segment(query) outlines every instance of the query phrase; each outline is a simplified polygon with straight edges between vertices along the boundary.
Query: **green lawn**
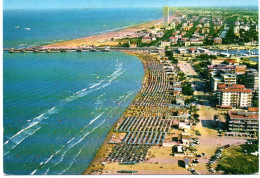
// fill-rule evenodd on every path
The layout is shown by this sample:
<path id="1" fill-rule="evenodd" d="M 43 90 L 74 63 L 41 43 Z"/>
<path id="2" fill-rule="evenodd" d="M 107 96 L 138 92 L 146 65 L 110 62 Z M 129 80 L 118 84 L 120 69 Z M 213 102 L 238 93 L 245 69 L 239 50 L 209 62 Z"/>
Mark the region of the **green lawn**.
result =
<path id="1" fill-rule="evenodd" d="M 220 171 L 221 170 L 226 174 L 253 174 L 258 172 L 259 170 L 259 160 L 258 156 L 251 155 L 250 153 L 253 149 L 257 149 L 258 151 L 258 145 L 254 144 L 250 145 L 244 145 L 232 147 L 229 148 L 224 150 L 222 156 L 219 161 L 216 170 Z M 245 153 L 245 150 L 248 150 L 247 153 Z"/>

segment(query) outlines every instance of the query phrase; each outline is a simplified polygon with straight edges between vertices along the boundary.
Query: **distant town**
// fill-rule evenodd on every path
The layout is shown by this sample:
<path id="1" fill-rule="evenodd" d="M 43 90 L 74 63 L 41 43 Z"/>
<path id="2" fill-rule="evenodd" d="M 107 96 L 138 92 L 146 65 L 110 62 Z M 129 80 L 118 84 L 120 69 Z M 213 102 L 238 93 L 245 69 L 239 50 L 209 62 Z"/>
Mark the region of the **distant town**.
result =
<path id="1" fill-rule="evenodd" d="M 227 44 L 233 44 L 247 46 L 254 46 L 258 45 L 258 16 L 257 11 L 246 11 L 239 13 L 239 11 L 234 12 L 231 8 L 226 8 L 225 11 L 216 8 L 210 9 L 201 9 L 177 8 L 172 9 L 175 15 L 172 17 L 169 16 L 169 7 L 163 7 L 163 19 L 164 21 L 162 25 L 154 26 L 138 32 L 136 38 L 130 38 L 130 46 L 133 47 L 155 46 L 162 47 L 174 47 L 205 46 Z M 124 46 L 128 46 L 128 44 L 120 44 Z"/>

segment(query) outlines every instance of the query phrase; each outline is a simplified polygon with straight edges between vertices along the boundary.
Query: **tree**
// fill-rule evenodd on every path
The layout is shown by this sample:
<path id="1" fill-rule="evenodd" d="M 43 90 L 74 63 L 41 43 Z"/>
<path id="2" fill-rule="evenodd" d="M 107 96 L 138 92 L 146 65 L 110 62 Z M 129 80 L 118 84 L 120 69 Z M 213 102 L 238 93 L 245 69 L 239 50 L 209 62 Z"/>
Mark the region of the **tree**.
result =
<path id="1" fill-rule="evenodd" d="M 173 51 L 165 51 L 165 55 L 168 57 L 173 57 Z"/>
<path id="2" fill-rule="evenodd" d="M 184 95 L 188 95 L 189 96 L 193 95 L 194 91 L 192 88 L 190 83 L 189 82 L 185 82 L 183 83 L 182 84 L 182 92 Z"/>
<path id="3" fill-rule="evenodd" d="M 259 99 L 258 92 L 255 92 L 252 99 L 252 106 L 255 107 L 259 107 L 259 104 L 258 97 Z"/>
<path id="4" fill-rule="evenodd" d="M 178 72 L 177 76 L 178 75 L 179 76 L 179 80 L 182 81 L 186 79 L 186 77 L 184 73 L 182 72 Z"/>
<path id="5" fill-rule="evenodd" d="M 125 43 L 121 46 L 124 47 L 129 47 L 130 46 L 129 43 Z"/>
<path id="6" fill-rule="evenodd" d="M 195 113 L 194 115 L 193 113 L 193 117 L 196 122 L 200 122 L 199 116 L 201 115 Z"/>
<path id="7" fill-rule="evenodd" d="M 194 119 L 198 119 L 200 115 L 198 114 L 193 114 Z"/>
<path id="8" fill-rule="evenodd" d="M 168 58 L 173 64 L 177 64 L 178 62 L 178 60 L 177 59 L 173 57 L 173 51 L 165 51 L 165 54 Z"/>
<path id="9" fill-rule="evenodd" d="M 246 79 L 245 75 L 237 75 L 237 83 L 240 84 L 245 85 L 246 81 Z"/>

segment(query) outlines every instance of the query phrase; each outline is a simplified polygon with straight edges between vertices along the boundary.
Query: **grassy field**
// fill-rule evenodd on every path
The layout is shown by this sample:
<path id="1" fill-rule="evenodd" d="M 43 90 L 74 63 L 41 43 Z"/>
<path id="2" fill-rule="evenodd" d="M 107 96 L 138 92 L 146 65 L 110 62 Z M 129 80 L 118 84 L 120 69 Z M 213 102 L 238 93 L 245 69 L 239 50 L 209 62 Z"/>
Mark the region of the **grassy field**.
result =
<path id="1" fill-rule="evenodd" d="M 258 150 L 258 146 L 257 144 L 253 144 L 249 145 L 245 144 L 245 145 L 236 146 L 228 148 L 223 151 L 222 157 L 219 161 L 216 170 L 220 171 L 220 170 L 224 172 L 224 174 L 251 174 L 258 173 L 259 169 L 259 160 L 258 156 L 255 156 L 249 153 L 256 151 L 254 150 Z"/>

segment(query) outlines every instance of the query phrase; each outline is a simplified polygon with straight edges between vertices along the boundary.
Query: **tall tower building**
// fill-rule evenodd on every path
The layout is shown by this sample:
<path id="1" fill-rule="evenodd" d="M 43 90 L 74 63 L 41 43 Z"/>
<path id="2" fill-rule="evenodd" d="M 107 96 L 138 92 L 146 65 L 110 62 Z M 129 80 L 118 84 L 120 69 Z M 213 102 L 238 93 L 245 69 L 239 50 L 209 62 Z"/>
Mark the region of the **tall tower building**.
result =
<path id="1" fill-rule="evenodd" d="M 163 9 L 163 14 L 164 26 L 168 26 L 169 22 L 169 7 L 168 6 L 164 6 Z"/>

